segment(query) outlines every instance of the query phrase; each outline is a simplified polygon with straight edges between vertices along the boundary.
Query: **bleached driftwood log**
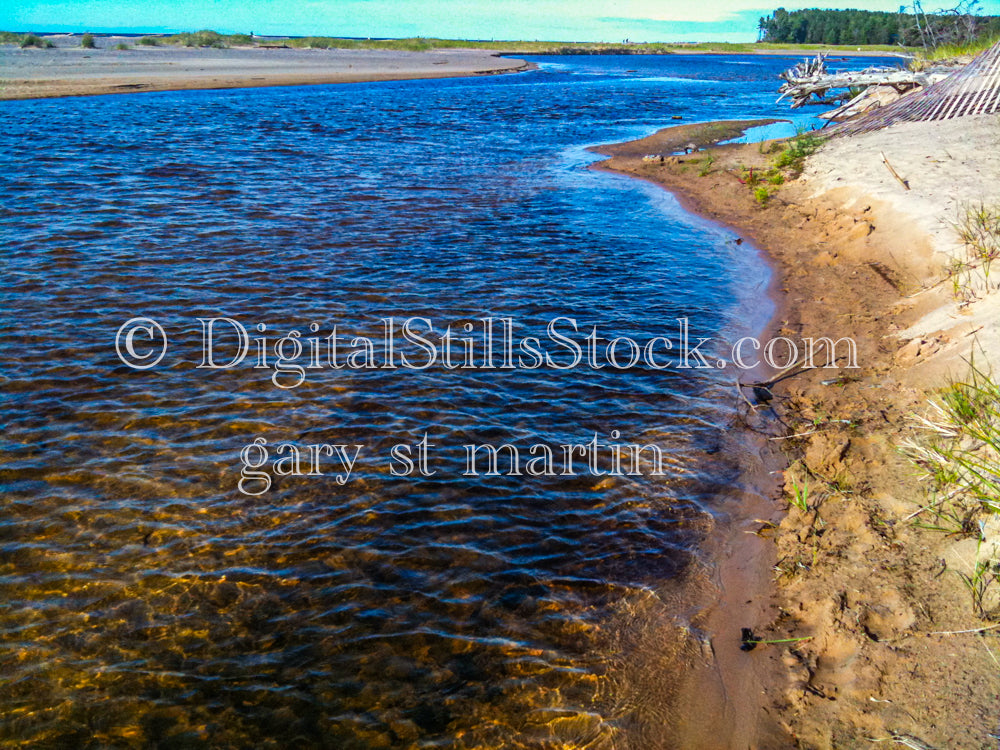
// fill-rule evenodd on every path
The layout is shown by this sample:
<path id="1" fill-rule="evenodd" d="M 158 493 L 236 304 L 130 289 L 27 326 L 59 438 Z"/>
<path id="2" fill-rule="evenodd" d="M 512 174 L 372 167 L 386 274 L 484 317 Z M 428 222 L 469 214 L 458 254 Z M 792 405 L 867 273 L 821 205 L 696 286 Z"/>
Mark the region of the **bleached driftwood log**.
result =
<path id="1" fill-rule="evenodd" d="M 918 86 L 926 86 L 946 76 L 949 71 L 913 71 L 892 67 L 872 67 L 859 71 L 845 71 L 828 73 L 826 67 L 826 56 L 822 53 L 815 60 L 802 62 L 779 75 L 785 82 L 779 89 L 779 101 L 787 97 L 792 99 L 792 108 L 797 108 L 809 103 L 835 104 L 854 98 L 858 90 L 874 86 L 891 86 L 902 94 Z"/>

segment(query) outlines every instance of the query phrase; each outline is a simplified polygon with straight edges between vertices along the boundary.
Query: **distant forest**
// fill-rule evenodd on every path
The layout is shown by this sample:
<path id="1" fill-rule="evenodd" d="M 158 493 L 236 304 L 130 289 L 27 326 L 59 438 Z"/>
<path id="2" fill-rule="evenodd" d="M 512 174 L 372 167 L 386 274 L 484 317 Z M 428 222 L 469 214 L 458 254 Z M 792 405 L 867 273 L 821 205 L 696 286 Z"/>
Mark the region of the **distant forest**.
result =
<path id="1" fill-rule="evenodd" d="M 969 11 L 977 3 L 971 3 L 948 11 L 925 15 L 917 3 L 916 12 L 895 13 L 858 10 L 829 10 L 811 9 L 788 12 L 783 8 L 776 9 L 770 18 L 761 17 L 758 26 L 759 39 L 764 42 L 845 45 L 894 45 L 934 47 L 943 44 L 965 43 L 977 38 L 1000 35 L 1000 16 L 979 16 Z M 911 10 L 903 6 L 900 11 Z"/>

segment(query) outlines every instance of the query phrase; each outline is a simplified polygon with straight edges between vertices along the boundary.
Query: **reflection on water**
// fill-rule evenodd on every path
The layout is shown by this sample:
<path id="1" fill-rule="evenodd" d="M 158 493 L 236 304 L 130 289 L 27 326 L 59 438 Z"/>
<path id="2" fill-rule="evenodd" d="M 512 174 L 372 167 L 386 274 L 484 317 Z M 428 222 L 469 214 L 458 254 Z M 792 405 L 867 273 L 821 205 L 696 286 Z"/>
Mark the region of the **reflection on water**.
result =
<path id="1" fill-rule="evenodd" d="M 199 370 L 200 317 L 229 316 L 279 332 L 319 324 L 372 335 L 383 317 L 426 316 L 442 327 L 494 315 L 538 332 L 560 314 L 615 335 L 669 335 L 685 315 L 697 336 L 730 336 L 761 324 L 768 310 L 745 306 L 766 277 L 759 260 L 724 232 L 680 214 L 669 197 L 643 184 L 588 171 L 581 145 L 650 131 L 678 112 L 691 119 L 770 113 L 770 75 L 788 62 L 753 59 L 751 66 L 671 57 L 590 59 L 514 77 L 351 86 L 182 93 L 3 103 L 2 147 L 10 166 L 0 187 L 0 209 L 6 229 L 0 320 L 3 514 L 0 523 L 0 737 L 34 746 L 283 747 L 653 747 L 669 744 L 669 694 L 685 658 L 699 649 L 687 632 L 694 590 L 703 579 L 696 545 L 712 527 L 711 504 L 733 478 L 734 466 L 718 453 L 731 399 L 731 375 L 630 370 L 346 370 L 318 372 L 295 390 L 278 390 L 259 369 Z M 668 476 L 464 477 L 461 446 L 469 442 L 579 443 L 616 429 L 626 441 L 660 445 L 667 456 Z M 325 477 L 278 477 L 268 494 L 250 498 L 237 492 L 240 449 L 258 435 L 273 443 L 358 443 L 365 451 L 347 484 Z M 114 355 L 114 333 L 137 314 L 156 318 L 170 334 L 170 352 L 162 367 L 128 370 Z M 395 443 L 416 442 L 426 433 L 434 444 L 432 477 L 392 477 L 383 458 Z"/>

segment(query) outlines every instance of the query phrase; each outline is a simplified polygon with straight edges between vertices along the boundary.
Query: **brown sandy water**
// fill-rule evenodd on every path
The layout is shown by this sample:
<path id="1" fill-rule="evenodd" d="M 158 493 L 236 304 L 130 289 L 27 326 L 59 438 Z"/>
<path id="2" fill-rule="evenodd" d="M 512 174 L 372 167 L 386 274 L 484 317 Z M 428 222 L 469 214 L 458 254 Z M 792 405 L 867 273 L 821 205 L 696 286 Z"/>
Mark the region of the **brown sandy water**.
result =
<path id="1" fill-rule="evenodd" d="M 228 316 L 274 339 L 293 330 L 380 338 L 384 319 L 427 318 L 439 334 L 448 326 L 477 342 L 483 318 L 511 318 L 518 336 L 545 337 L 550 321 L 571 317 L 609 337 L 676 337 L 680 316 L 720 354 L 725 343 L 764 326 L 767 270 L 751 246 L 683 212 L 657 188 L 585 169 L 592 160 L 579 145 L 655 124 L 648 96 L 668 96 L 695 116 L 704 106 L 700 87 L 730 86 L 735 108 L 767 99 L 761 83 L 782 61 L 729 66 L 726 61 L 627 58 L 555 64 L 519 78 L 227 93 L 190 93 L 5 104 L 4 148 L 33 171 L 9 178 L 0 197 L 17 246 L 4 259 L 3 375 L 2 678 L 3 738 L 10 743 L 232 745 L 364 747 L 672 747 L 682 727 L 674 705 L 692 666 L 711 658 L 703 608 L 714 592 L 711 539 L 736 506 L 765 501 L 744 478 L 757 449 L 726 439 L 738 421 L 732 371 L 567 366 L 568 351 L 547 340 L 554 362 L 539 368 L 314 368 L 296 388 L 275 388 L 273 367 L 201 370 L 201 318 Z M 614 472 L 615 449 L 604 449 L 590 470 L 554 476 L 465 476 L 466 444 L 582 445 L 595 436 L 601 441 L 655 445 L 664 454 L 665 474 Z M 278 476 L 259 497 L 239 492 L 241 453 L 257 436 L 277 444 L 360 446 L 351 476 Z M 163 365 L 140 372 L 115 356 L 115 331 L 137 314 L 157 319 L 170 337 Z M 433 476 L 394 476 L 388 458 L 394 445 L 416 444 L 428 435 Z"/>

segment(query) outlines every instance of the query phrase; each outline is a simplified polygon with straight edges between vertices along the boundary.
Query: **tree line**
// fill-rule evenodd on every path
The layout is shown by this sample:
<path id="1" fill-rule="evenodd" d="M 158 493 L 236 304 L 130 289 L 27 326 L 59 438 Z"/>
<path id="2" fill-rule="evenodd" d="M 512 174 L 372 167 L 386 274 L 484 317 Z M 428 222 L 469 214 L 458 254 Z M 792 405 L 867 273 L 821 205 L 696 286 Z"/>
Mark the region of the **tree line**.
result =
<path id="1" fill-rule="evenodd" d="M 758 27 L 758 41 L 778 43 L 861 45 L 894 45 L 935 47 L 945 44 L 967 44 L 983 37 L 1000 36 L 1000 16 L 982 16 L 977 14 L 978 0 L 965 0 L 953 9 L 926 14 L 918 1 L 911 7 L 901 6 L 898 13 L 858 10 L 826 10 L 814 9 L 790 11 L 778 7 L 769 18 L 760 17 Z"/>

